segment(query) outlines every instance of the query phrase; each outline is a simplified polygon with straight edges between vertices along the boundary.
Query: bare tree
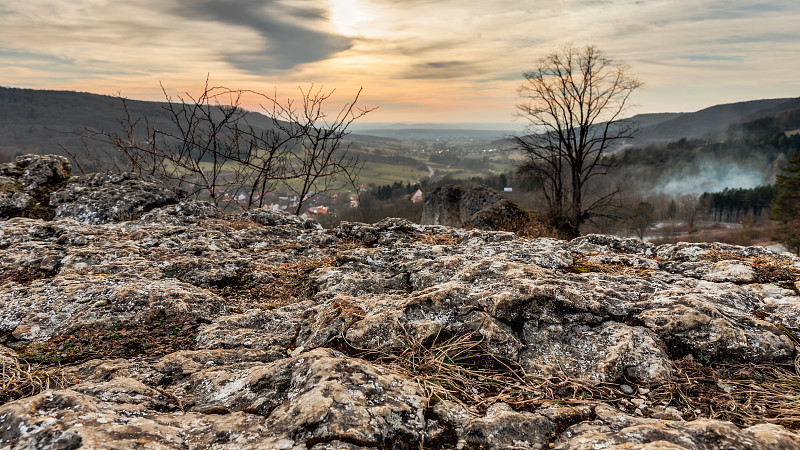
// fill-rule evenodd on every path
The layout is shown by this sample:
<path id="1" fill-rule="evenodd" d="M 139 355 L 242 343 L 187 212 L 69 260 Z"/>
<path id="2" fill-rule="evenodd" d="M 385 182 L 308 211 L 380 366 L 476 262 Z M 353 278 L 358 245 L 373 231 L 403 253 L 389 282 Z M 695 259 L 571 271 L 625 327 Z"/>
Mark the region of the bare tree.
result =
<path id="1" fill-rule="evenodd" d="M 629 67 L 617 63 L 592 45 L 581 49 L 567 45 L 540 59 L 535 69 L 524 74 L 525 82 L 518 91 L 524 102 L 517 105 L 517 115 L 529 121 L 528 135 L 515 137 L 516 145 L 526 153 L 527 159 L 519 168 L 520 172 L 529 176 L 535 181 L 546 202 L 551 223 L 567 238 L 579 235 L 581 225 L 593 216 L 598 215 L 605 204 L 617 192 L 594 196 L 587 200 L 586 191 L 593 177 L 606 174 L 608 166 L 603 158 L 615 142 L 632 137 L 637 130 L 633 122 L 621 120 L 629 107 L 629 96 L 643 83 L 629 74 Z"/>
<path id="2" fill-rule="evenodd" d="M 685 221 L 689 228 L 689 232 L 695 231 L 695 227 L 702 213 L 702 203 L 700 200 L 700 196 L 696 194 L 687 194 L 679 197 L 680 205 L 680 217 Z"/>
<path id="3" fill-rule="evenodd" d="M 205 89 L 198 97 L 187 94 L 173 99 L 162 86 L 166 101 L 164 109 L 168 124 L 158 128 L 146 117 L 134 117 L 126 99 L 122 99 L 125 116 L 120 122 L 120 131 L 87 131 L 83 138 L 106 144 L 102 161 L 84 145 L 83 152 L 96 166 L 104 164 L 106 170 L 125 170 L 158 177 L 198 197 L 207 198 L 216 205 L 222 207 L 234 206 L 246 209 L 264 206 L 265 194 L 282 185 L 299 197 L 294 213 L 300 213 L 304 202 L 314 194 L 320 194 L 349 184 L 354 185 L 362 164 L 349 153 L 344 141 L 351 123 L 374 109 L 355 107 L 361 91 L 329 121 L 324 108 L 334 92 L 321 89 L 300 90 L 300 101 L 288 100 L 282 102 L 274 95 L 209 85 L 206 79 Z M 258 117 L 240 107 L 243 95 L 256 95 L 262 98 L 262 108 L 266 118 L 257 126 L 250 123 Z M 78 160 L 76 152 L 68 153 L 73 159 Z"/>
<path id="4" fill-rule="evenodd" d="M 634 231 L 640 240 L 644 241 L 644 236 L 649 229 L 654 220 L 655 209 L 649 202 L 641 201 L 636 205 L 635 205 L 629 213 L 627 218 L 627 222 L 630 229 Z"/>
<path id="5" fill-rule="evenodd" d="M 345 103 L 335 116 L 330 116 L 323 110 L 324 102 L 332 96 L 333 90 L 327 92 L 312 85 L 308 90 L 300 89 L 302 104 L 298 106 L 291 100 L 282 103 L 278 101 L 276 96 L 266 97 L 267 105 L 262 105 L 272 119 L 274 126 L 283 135 L 292 137 L 292 143 L 285 155 L 284 168 L 287 188 L 296 194 L 299 200 L 294 212 L 299 215 L 304 201 L 317 193 L 340 189 L 345 186 L 351 186 L 357 191 L 356 180 L 362 164 L 349 153 L 349 143 L 345 145 L 344 140 L 351 123 L 373 110 L 369 108 L 359 108 L 355 106 L 361 93 L 360 89 L 352 102 Z"/>

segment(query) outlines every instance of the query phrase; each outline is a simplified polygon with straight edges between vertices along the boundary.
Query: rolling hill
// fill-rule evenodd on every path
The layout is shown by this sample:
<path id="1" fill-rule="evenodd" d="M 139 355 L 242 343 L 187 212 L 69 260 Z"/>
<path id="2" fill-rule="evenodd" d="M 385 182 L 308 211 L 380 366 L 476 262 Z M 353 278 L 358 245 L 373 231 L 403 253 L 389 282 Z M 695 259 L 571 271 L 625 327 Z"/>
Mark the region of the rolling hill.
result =
<path id="1" fill-rule="evenodd" d="M 719 105 L 714 106 L 692 113 L 662 114 L 649 114 L 633 116 L 630 120 L 639 122 L 640 129 L 635 139 L 628 141 L 627 144 L 635 146 L 644 146 L 655 143 L 662 143 L 675 141 L 682 138 L 693 139 L 716 139 L 720 137 L 733 125 L 766 117 L 775 117 L 787 112 L 800 109 L 800 98 L 781 98 L 777 99 L 758 100 Z"/>

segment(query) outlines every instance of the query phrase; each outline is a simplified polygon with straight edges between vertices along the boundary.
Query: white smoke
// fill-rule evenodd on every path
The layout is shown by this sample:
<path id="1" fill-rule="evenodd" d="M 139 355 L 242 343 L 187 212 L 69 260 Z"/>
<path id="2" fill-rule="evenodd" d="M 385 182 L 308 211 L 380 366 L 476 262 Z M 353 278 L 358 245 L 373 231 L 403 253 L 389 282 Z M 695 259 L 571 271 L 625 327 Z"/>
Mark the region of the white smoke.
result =
<path id="1" fill-rule="evenodd" d="M 718 192 L 728 188 L 752 188 L 762 185 L 774 183 L 774 177 L 766 170 L 755 167 L 745 167 L 736 163 L 724 163 L 705 161 L 686 170 L 672 170 L 666 182 L 653 188 L 650 193 L 654 195 L 663 194 L 674 196 L 688 194 L 701 194 L 705 192 Z"/>

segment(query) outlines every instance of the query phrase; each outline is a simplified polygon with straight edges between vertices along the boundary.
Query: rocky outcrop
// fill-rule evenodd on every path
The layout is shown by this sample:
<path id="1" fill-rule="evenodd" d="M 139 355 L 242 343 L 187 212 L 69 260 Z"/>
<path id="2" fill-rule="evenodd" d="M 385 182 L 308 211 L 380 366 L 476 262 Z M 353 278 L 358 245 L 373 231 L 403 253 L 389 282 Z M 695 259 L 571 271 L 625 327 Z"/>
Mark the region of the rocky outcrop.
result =
<path id="1" fill-rule="evenodd" d="M 0 164 L 0 219 L 20 216 L 49 220 L 55 218 L 71 218 L 86 224 L 108 223 L 135 219 L 156 208 L 178 203 L 183 194 L 175 191 L 153 177 L 143 177 L 133 173 L 107 174 L 95 173 L 72 177 L 70 163 L 65 157 L 54 155 L 26 155 L 17 157 L 14 163 Z"/>
<path id="2" fill-rule="evenodd" d="M 478 186 L 467 189 L 459 186 L 448 185 L 437 188 L 426 197 L 424 202 L 421 223 L 428 225 L 442 225 L 456 227 L 464 227 L 472 224 L 480 212 L 489 210 L 503 204 L 505 200 L 496 192 L 484 186 Z"/>
<path id="3" fill-rule="evenodd" d="M 589 235 L 570 241 L 519 238 L 515 233 L 416 224 L 397 218 L 370 224 L 345 222 L 331 230 L 286 213 L 260 210 L 227 216 L 209 203 L 185 201 L 141 210 L 121 197 L 97 198 L 79 186 L 146 191 L 148 180 L 99 176 L 72 182 L 55 197 L 92 205 L 96 214 L 48 221 L 18 216 L 0 222 L 0 448 L 260 448 L 293 449 L 594 448 L 781 449 L 800 448 L 798 401 L 800 380 L 795 368 L 800 320 L 800 258 L 755 247 L 684 243 L 660 246 L 611 236 Z M 129 212 L 104 212 L 105 205 Z"/>
<path id="4" fill-rule="evenodd" d="M 72 178 L 64 188 L 50 195 L 50 205 L 56 208 L 55 214 L 56 218 L 71 218 L 87 224 L 96 224 L 135 219 L 158 207 L 178 203 L 181 196 L 158 180 L 152 177 L 143 177 L 133 173 L 107 174 L 93 173 Z"/>
<path id="5" fill-rule="evenodd" d="M 48 219 L 52 218 L 52 212 L 48 209 L 49 193 L 63 184 L 71 175 L 71 167 L 67 159 L 61 156 L 51 155 L 25 155 L 17 157 L 13 163 L 0 164 L 0 219 L 23 215 Z"/>
<path id="6" fill-rule="evenodd" d="M 800 436 L 779 424 L 794 426 L 798 419 L 780 408 L 799 396 L 792 373 L 779 369 L 795 360 L 795 339 L 800 330 L 800 259 L 759 248 L 708 244 L 654 245 L 597 234 L 570 241 L 519 238 L 512 233 L 419 225 L 395 218 L 374 224 L 346 223 L 330 231 L 291 215 L 263 210 L 225 216 L 208 204 L 185 202 L 154 209 L 138 220 L 92 225 L 65 218 L 49 222 L 19 217 L 0 222 L 0 359 L 8 375 L 0 415 L 0 447 L 32 448 L 133 447 L 336 449 L 343 448 L 798 448 Z"/>
<path id="7" fill-rule="evenodd" d="M 0 173 L 5 176 L 14 177 L 24 190 L 30 192 L 45 186 L 52 186 L 57 185 L 71 176 L 71 166 L 66 158 L 55 155 L 25 155 L 17 157 L 14 163 L 3 164 L 0 169 Z"/>

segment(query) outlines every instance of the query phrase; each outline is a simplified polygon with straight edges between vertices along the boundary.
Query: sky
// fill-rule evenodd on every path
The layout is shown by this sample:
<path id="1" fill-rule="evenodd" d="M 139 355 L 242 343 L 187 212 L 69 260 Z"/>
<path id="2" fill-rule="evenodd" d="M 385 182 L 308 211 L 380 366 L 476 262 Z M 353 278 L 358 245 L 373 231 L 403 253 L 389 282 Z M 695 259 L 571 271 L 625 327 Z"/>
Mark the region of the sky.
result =
<path id="1" fill-rule="evenodd" d="M 288 99 L 312 85 L 336 90 L 329 104 L 350 101 L 362 87 L 359 105 L 379 108 L 360 120 L 370 122 L 513 123 L 523 71 L 532 69 L 539 58 L 570 42 L 577 46 L 594 45 L 616 61 L 630 66 L 630 73 L 645 83 L 633 95 L 634 113 L 694 111 L 717 104 L 757 99 L 800 96 L 800 3 L 796 0 L 741 1 L 733 0 L 168 0 L 1 0 L 0 5 L 0 86 L 81 91 L 146 100 L 163 100 L 160 84 L 172 95 L 200 93 L 208 76 L 211 84 L 276 94 Z M 257 100 L 245 98 L 245 108 L 258 110 Z"/>

